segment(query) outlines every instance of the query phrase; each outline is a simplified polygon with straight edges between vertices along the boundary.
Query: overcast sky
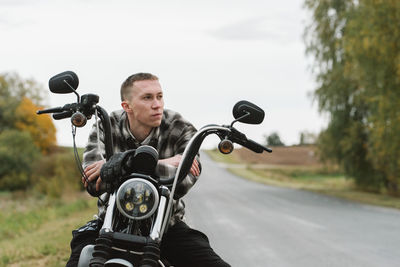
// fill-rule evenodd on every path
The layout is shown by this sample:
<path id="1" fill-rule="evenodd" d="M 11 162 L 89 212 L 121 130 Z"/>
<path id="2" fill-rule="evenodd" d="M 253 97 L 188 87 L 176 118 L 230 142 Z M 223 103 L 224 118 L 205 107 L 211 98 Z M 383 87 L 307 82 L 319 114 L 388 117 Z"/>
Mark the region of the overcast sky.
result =
<path id="1" fill-rule="evenodd" d="M 317 106 L 308 95 L 315 87 L 314 79 L 309 70 L 311 59 L 305 57 L 305 47 L 302 37 L 307 17 L 306 11 L 302 8 L 303 0 L 245 0 L 241 1 L 225 0 L 180 1 L 176 0 L 152 1 L 58 0 L 0 0 L 0 73 L 16 71 L 24 78 L 33 78 L 48 89 L 48 79 L 59 72 L 70 70 L 76 72 L 80 80 L 79 93 L 94 93 L 100 95 L 100 104 L 109 111 L 120 108 L 119 87 L 126 77 L 137 72 L 151 72 L 158 76 L 164 91 L 165 107 L 179 112 L 198 128 L 210 123 L 227 124 L 232 120 L 232 107 L 238 101 L 244 99 L 255 103 L 265 110 L 266 118 L 261 125 L 236 125 L 251 138 L 261 142 L 264 135 L 277 131 L 286 145 L 299 143 L 299 133 L 304 130 L 317 133 L 326 125 L 325 120 L 317 113 Z M 66 122 L 56 122 L 58 143 L 62 145 L 72 145 L 70 125 Z M 47 102 L 49 106 L 58 106 L 75 101 L 75 97 L 71 95 L 50 95 Z M 77 145 L 84 146 L 90 126 L 78 131 Z M 211 146 L 218 141 L 214 136 L 205 146 Z"/>

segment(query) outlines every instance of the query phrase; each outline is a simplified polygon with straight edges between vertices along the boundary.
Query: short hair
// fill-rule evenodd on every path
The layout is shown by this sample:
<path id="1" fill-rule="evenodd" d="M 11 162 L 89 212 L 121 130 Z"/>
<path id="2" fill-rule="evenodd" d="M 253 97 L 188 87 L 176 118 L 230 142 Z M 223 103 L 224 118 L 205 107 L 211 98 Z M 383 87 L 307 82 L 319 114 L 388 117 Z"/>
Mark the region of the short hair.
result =
<path id="1" fill-rule="evenodd" d="M 130 76 L 122 83 L 120 92 L 121 96 L 121 101 L 123 101 L 129 99 L 132 93 L 131 87 L 133 87 L 133 83 L 137 81 L 150 80 L 158 80 L 158 77 L 150 73 L 137 73 Z"/>

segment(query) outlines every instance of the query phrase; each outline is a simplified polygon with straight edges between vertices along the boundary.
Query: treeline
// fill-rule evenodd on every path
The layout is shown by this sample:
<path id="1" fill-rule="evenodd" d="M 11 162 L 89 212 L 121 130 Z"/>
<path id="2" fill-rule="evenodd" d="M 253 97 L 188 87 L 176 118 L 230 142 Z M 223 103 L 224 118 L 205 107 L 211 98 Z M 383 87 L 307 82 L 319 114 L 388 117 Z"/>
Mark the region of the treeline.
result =
<path id="1" fill-rule="evenodd" d="M 23 79 L 15 73 L 0 74 L 0 191 L 8 191 L 33 189 L 34 191 L 56 197 L 60 195 L 65 188 L 79 188 L 79 175 L 74 164 L 72 155 L 70 151 L 57 148 L 56 143 L 56 129 L 49 115 L 36 115 L 36 111 L 42 108 L 45 93 L 38 83 L 30 79 Z"/>
<path id="2" fill-rule="evenodd" d="M 400 0 L 305 0 L 305 6 L 312 14 L 312 20 L 305 31 L 305 38 L 308 54 L 313 56 L 315 60 L 314 71 L 318 85 L 313 95 L 318 102 L 320 111 L 329 114 L 330 121 L 327 127 L 320 135 L 318 141 L 322 156 L 325 160 L 337 162 L 348 176 L 353 178 L 360 188 L 373 191 L 383 191 L 399 196 L 400 170 Z"/>

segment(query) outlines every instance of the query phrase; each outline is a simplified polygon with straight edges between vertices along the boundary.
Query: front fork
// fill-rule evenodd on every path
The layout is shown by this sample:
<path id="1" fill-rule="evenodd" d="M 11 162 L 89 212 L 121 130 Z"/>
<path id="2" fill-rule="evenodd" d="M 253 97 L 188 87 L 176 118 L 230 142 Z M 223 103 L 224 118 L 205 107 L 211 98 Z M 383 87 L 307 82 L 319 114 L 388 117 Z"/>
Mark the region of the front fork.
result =
<path id="1" fill-rule="evenodd" d="M 112 232 L 112 221 L 114 213 L 114 210 L 116 202 L 116 194 L 115 192 L 111 194 L 108 201 L 108 206 L 106 212 L 104 221 L 103 225 L 101 229 L 102 230 L 106 232 Z"/>
<path id="2" fill-rule="evenodd" d="M 153 228 L 150 234 L 150 238 L 158 243 L 162 242 L 161 241 L 161 237 L 160 234 L 164 216 L 165 216 L 166 208 L 167 203 L 170 192 L 168 188 L 162 185 L 161 190 L 161 194 L 160 201 L 157 213 L 155 222 L 153 226 Z"/>

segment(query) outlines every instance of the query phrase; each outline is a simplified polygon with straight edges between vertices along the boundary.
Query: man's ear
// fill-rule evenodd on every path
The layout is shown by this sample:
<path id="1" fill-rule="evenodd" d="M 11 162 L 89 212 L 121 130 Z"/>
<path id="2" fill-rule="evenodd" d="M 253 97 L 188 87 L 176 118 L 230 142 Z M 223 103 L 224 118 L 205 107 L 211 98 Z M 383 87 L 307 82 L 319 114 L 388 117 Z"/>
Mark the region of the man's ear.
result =
<path id="1" fill-rule="evenodd" d="M 128 102 L 124 101 L 123 102 L 122 100 L 121 105 L 125 112 L 130 113 L 132 112 L 132 109 Z"/>

